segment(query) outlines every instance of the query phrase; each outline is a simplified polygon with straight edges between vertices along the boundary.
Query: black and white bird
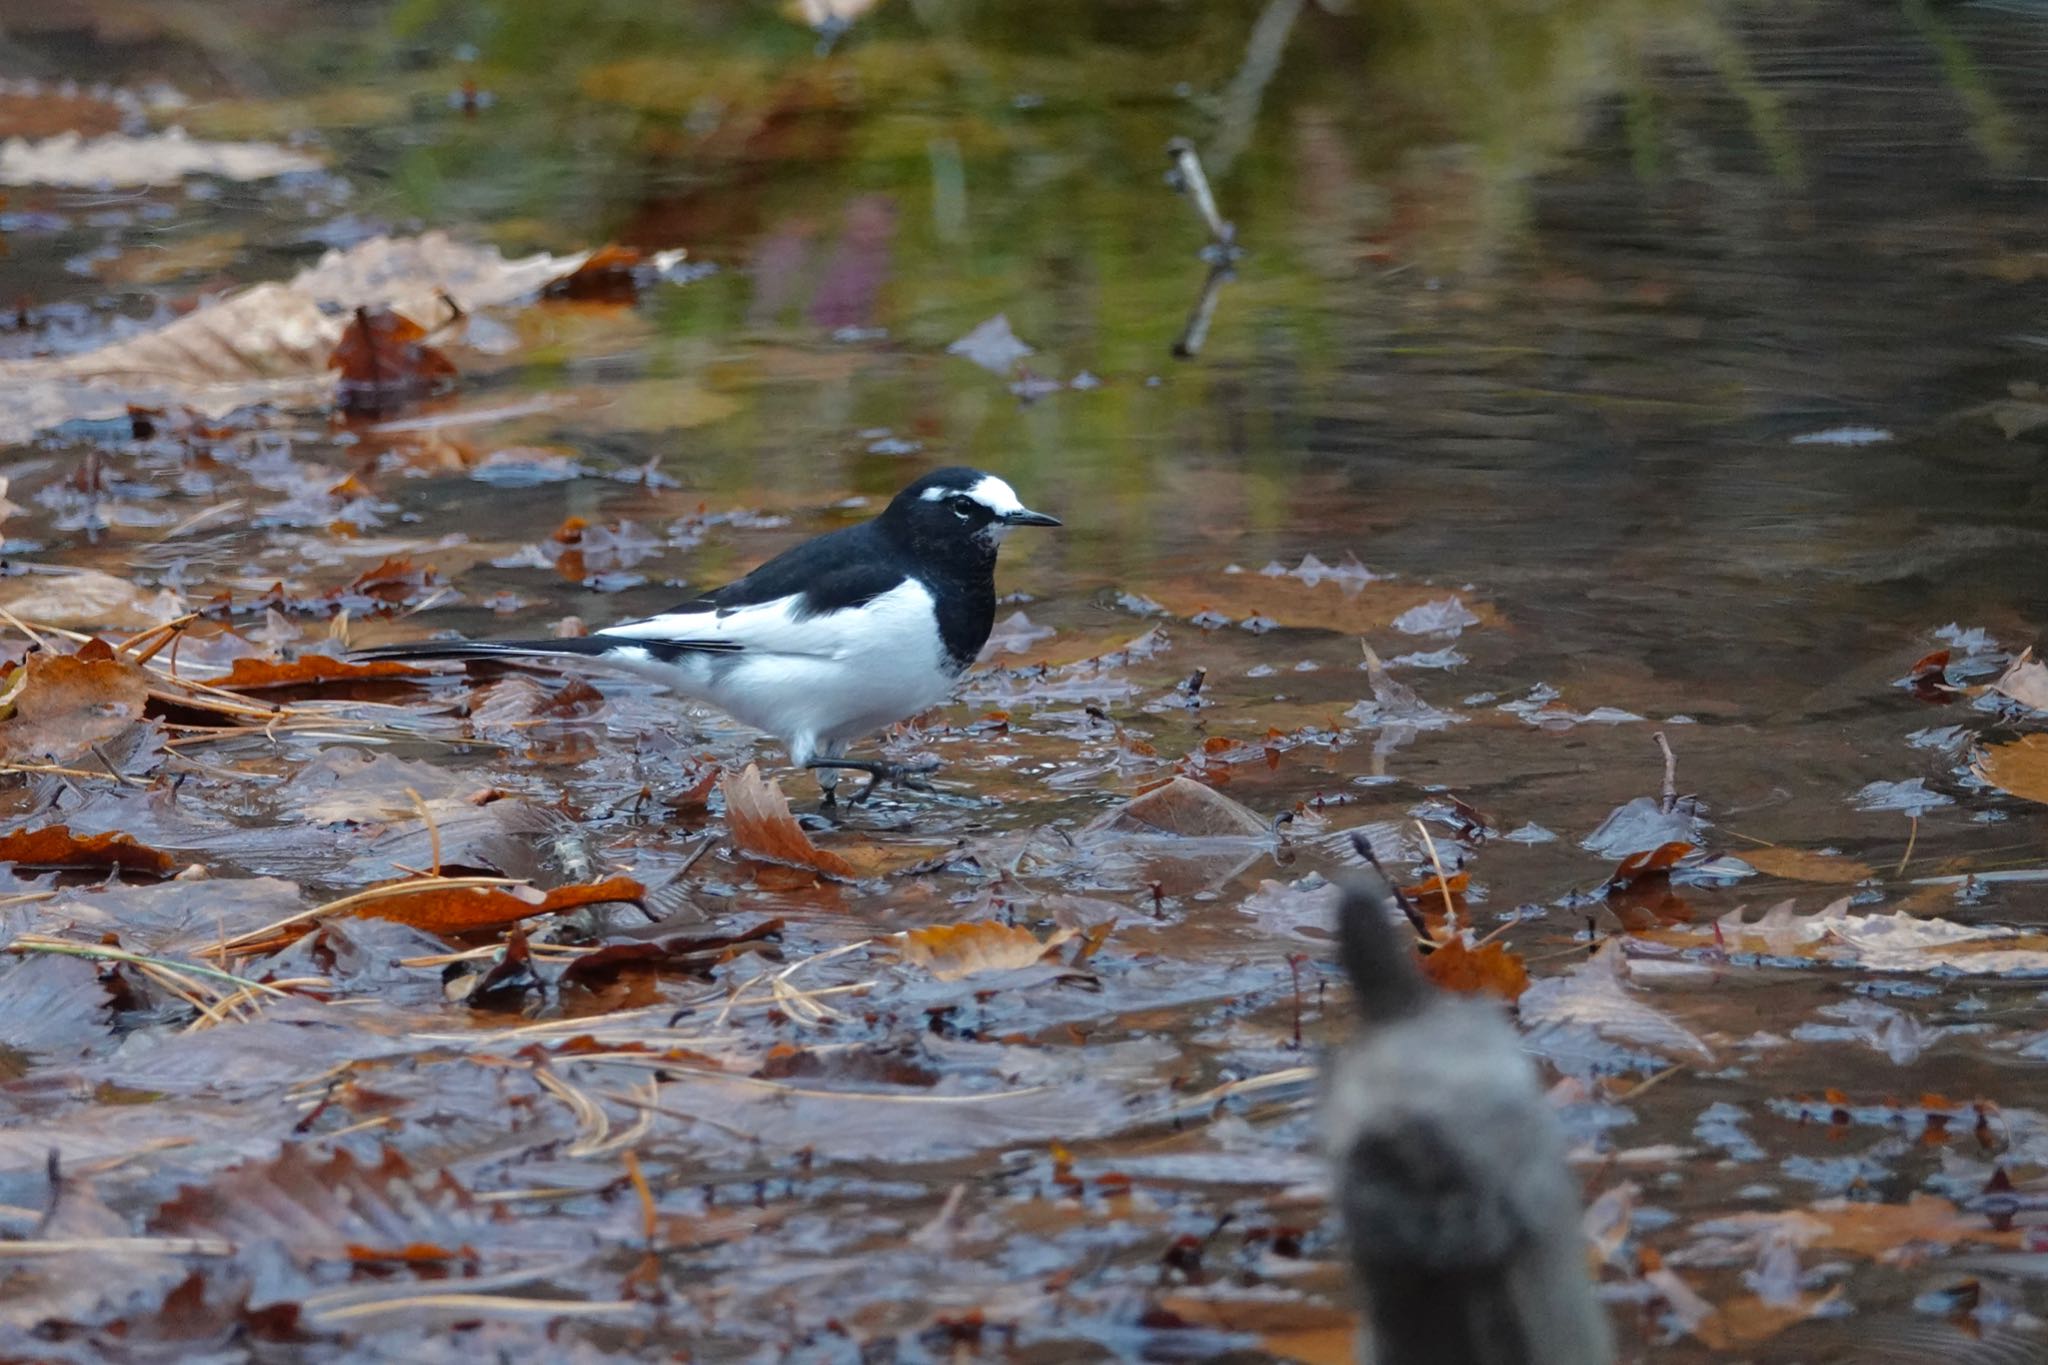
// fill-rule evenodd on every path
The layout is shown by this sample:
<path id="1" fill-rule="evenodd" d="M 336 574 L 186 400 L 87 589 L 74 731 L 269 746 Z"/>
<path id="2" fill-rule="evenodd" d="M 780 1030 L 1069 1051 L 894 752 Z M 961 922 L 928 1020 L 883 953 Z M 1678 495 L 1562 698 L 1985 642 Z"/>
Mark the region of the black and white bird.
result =
<path id="1" fill-rule="evenodd" d="M 897 494 L 879 517 L 800 543 L 739 579 L 655 616 L 619 623 L 580 638 L 497 641 L 442 641 L 382 646 L 360 651 L 359 656 L 414 660 L 500 658 L 581 659 L 648 677 L 781 739 L 794 766 L 813 768 L 831 805 L 839 769 L 864 770 L 874 782 L 906 776 L 895 765 L 846 758 L 853 743 L 947 700 L 958 678 L 973 663 L 992 631 L 995 609 L 994 570 L 1000 543 L 1015 526 L 1061 526 L 1059 519 L 1025 508 L 1008 482 L 978 469 L 952 466 L 926 475 Z"/>

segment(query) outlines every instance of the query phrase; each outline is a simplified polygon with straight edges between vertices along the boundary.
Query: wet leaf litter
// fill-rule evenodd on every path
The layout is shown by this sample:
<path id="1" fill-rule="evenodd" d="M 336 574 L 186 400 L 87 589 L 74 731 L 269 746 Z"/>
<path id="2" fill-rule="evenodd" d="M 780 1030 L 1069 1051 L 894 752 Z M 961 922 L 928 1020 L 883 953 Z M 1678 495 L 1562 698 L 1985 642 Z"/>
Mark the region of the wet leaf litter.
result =
<path id="1" fill-rule="evenodd" d="M 1021 564 L 1012 627 L 954 704 L 889 737 L 890 752 L 942 757 L 940 801 L 901 795 L 829 827 L 811 820 L 771 745 L 623 680 L 504 670 L 436 675 L 347 659 L 350 644 L 513 614 L 571 634 L 681 583 L 711 581 L 860 511 L 895 473 L 837 486 L 726 480 L 591 434 L 714 428 L 737 400 L 668 374 L 641 390 L 526 371 L 645 346 L 649 316 L 692 308 L 690 280 L 632 247 L 509 255 L 433 234 L 377 233 L 284 280 L 288 296 L 222 291 L 156 333 L 113 337 L 17 374 L 23 422 L 77 463 L 15 472 L 9 608 L 0 876 L 11 1329 L 88 1354 L 232 1339 L 310 1353 L 402 1352 L 430 1331 L 504 1349 L 643 1354 L 685 1337 L 713 1358 L 894 1347 L 949 1358 L 1010 1348 L 1348 1359 L 1350 1333 L 1307 1112 L 1315 1055 L 1344 999 L 1330 972 L 1326 873 L 1370 855 L 1403 887 L 1428 975 L 1508 1002 L 1571 1127 L 1603 1293 L 1639 1338 L 1671 1351 L 1773 1349 L 1798 1328 L 1913 1300 L 1921 1317 L 1995 1338 L 2020 1317 L 1998 1279 L 2032 1254 L 2042 1145 L 2020 1070 L 2043 1049 L 2028 1009 L 2044 948 L 2014 889 L 2042 871 L 2025 846 L 1997 856 L 1943 837 L 1980 814 L 2029 830 L 2040 709 L 2020 623 L 1930 664 L 1931 629 L 1881 659 L 1915 707 L 1886 760 L 1760 843 L 1753 790 L 1711 759 L 1728 733 L 1679 716 L 1716 699 L 1529 663 L 1513 585 L 1393 572 L 1364 532 L 1297 502 L 1292 540 L 1237 535 L 1237 506 L 1193 512 L 1234 530 L 1104 574 L 1075 560 Z M 836 334 L 761 359 L 814 374 L 877 342 L 986 401 L 1055 404 L 1091 390 L 1041 315 L 963 311 L 945 337 L 861 338 L 858 230 L 827 259 Z M 1177 349 L 1194 360 L 1233 319 L 1216 263 Z M 318 174 L 319 158 L 223 160 L 211 146 L 181 174 Z M 879 460 L 947 437 L 909 421 L 842 437 Z M 554 487 L 576 500 L 524 518 L 513 502 Z M 859 7 L 806 12 L 834 43 Z M 593 82 L 650 96 L 646 69 Z"/>

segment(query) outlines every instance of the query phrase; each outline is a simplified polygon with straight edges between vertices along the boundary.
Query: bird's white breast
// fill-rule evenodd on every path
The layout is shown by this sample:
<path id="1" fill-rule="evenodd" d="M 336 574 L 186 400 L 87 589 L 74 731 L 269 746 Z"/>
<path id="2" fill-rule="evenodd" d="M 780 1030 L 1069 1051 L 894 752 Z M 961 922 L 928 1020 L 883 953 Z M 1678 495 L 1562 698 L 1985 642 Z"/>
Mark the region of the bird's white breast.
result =
<path id="1" fill-rule="evenodd" d="M 609 628 L 598 634 L 633 640 L 718 641 L 740 646 L 737 652 L 686 654 L 669 664 L 649 659 L 635 667 L 746 722 L 796 743 L 806 738 L 819 745 L 860 738 L 947 700 L 955 675 L 945 660 L 931 592 L 914 578 L 860 606 L 806 616 L 798 613 L 796 596 L 730 611 L 675 613 Z"/>

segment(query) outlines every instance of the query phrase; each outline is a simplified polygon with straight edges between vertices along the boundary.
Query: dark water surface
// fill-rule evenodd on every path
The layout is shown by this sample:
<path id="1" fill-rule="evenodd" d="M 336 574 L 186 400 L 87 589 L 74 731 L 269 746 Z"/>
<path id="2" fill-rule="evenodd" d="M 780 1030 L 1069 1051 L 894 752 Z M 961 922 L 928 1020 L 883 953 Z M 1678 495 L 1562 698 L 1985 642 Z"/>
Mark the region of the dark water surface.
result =
<path id="1" fill-rule="evenodd" d="M 1548 976 L 1578 961 L 1586 929 L 1702 922 L 1783 899 L 2044 929 L 2040 881 L 1926 885 L 1923 880 L 2047 864 L 2048 811 L 1972 778 L 1975 747 L 2014 738 L 2029 719 L 1895 686 L 1948 624 L 1986 632 L 1973 682 L 2042 636 L 2048 600 L 2048 286 L 2048 11 L 2031 4 L 1361 1 L 1351 4 L 881 4 L 820 56 L 811 31 L 758 5 L 407 1 L 52 11 L 1 3 L 0 76 L 174 85 L 193 136 L 302 142 L 330 164 L 317 183 L 115 193 L 10 190 L 0 277 L 37 320 L 0 335 L 8 358 L 78 346 L 232 284 L 285 277 L 329 247 L 438 227 L 512 250 L 682 246 L 713 271 L 620 308 L 568 305 L 507 316 L 505 345 L 457 350 L 464 386 L 409 432 L 280 417 L 295 458 L 368 481 L 388 510 L 361 538 L 435 563 L 461 595 L 358 640 L 436 629 L 511 634 L 653 610 L 854 515 L 936 463 L 994 468 L 1068 529 L 1011 545 L 1001 577 L 1031 624 L 1058 632 L 1008 660 L 1084 657 L 1161 625 L 1171 646 L 1098 688 L 979 682 L 930 737 L 961 806 L 896 803 L 855 821 L 900 841 L 1071 832 L 1218 736 L 1257 756 L 1208 774 L 1262 816 L 1309 803 L 1332 830 L 1372 821 L 1415 881 L 1429 866 L 1411 821 L 1448 792 L 1491 818 L 1491 839 L 1432 822 L 1440 853 L 1473 871 L 1473 911 Z M 704 1359 L 1205 1358 L 1331 1360 L 1337 1292 L 1302 1086 L 1236 1100 L 1214 1124 L 1116 1134 L 1103 1112 L 1299 1062 L 1288 952 L 1319 952 L 1316 927 L 1274 929 L 1246 895 L 1335 866 L 1341 840 L 1311 841 L 1160 906 L 1128 867 L 777 898 L 728 866 L 695 891 L 713 915 L 787 914 L 806 954 L 876 933 L 1076 895 L 1119 920 L 1100 997 L 1054 1004 L 906 997 L 903 1006 L 979 1010 L 1014 1057 L 972 1060 L 934 1023 L 935 1067 L 993 1085 L 1039 1075 L 1067 1107 L 1015 1128 L 866 1115 L 880 1158 L 796 1174 L 794 1151 L 835 1152 L 828 1117 L 737 1150 L 657 1128 L 641 1152 L 681 1215 L 728 1217 L 710 1182 L 760 1178 L 761 1228 L 669 1257 L 672 1322 Z M 1664 1064 L 1625 1047 L 1579 1059 L 1588 1198 L 1636 1183 L 1636 1224 L 1604 1272 L 1632 1359 L 2048 1359 L 2042 1292 L 2020 1269 L 1947 1264 L 1898 1238 L 1798 1246 L 1799 1281 L 1753 1247 L 1703 1251 L 1703 1220 L 1849 1198 L 1971 1197 L 1998 1163 L 2019 1183 L 2048 1172 L 2035 979 L 1817 971 L 1782 963 L 1637 985 L 1711 1049 L 1637 1098 L 1630 1088 Z M 108 432 L 75 426 L 12 452 L 10 553 L 211 592 L 339 583 L 370 561 L 313 524 L 240 517 L 168 546 L 160 525 L 67 530 L 43 490 Z M 1735 877 L 1617 912 L 1597 892 L 1624 847 L 1579 847 L 1620 803 L 1659 791 L 1662 728 L 1714 854 L 1831 849 L 1870 875 Z M 1243 248 L 1197 356 L 1170 353 L 1209 275 L 1202 227 L 1163 179 L 1172 136 L 1196 139 Z M 627 686 L 601 724 L 550 760 L 569 797 L 621 791 L 601 752 L 674 716 Z M 1352 556 L 1390 579 L 1326 618 L 1264 590 L 1263 567 Z M 575 570 L 495 565 L 573 516 L 640 527 L 646 546 Z M 2009 1146 L 1928 1142 L 1881 1109 L 1931 1093 L 2009 1115 Z M 592 798 L 578 810 L 613 857 L 668 857 L 697 839 Z M 1361 718 L 1360 634 L 1441 722 L 1419 728 Z M 1638 1275 L 1666 1259 L 1727 1321 L 1688 1335 Z M 999 375 L 945 349 L 998 312 L 1035 353 Z M 494 451 L 573 458 L 588 476 L 533 484 L 476 475 Z M 1079 1175 L 1129 1174 L 1139 1193 L 1062 1201 L 1051 1140 L 1072 1141 Z M 1456 634 L 1394 628 L 1406 608 L 1456 596 L 1477 620 Z M 1230 1214 L 1195 1285 L 1160 1258 Z M 623 1247 L 634 1216 L 559 1208 Z M 1909 813 L 1859 792 L 1915 778 L 1928 790 Z M 1158 755 L 1131 757 L 1083 707 L 1094 704 Z M 961 1227 L 913 1240 L 962 1181 Z M 1247 1231 L 1307 1226 L 1305 1259 Z M 965 727 L 1000 707 L 1013 733 L 993 744 Z M 1206 708 L 1173 705 L 1175 684 L 1200 668 Z M 280 852 L 241 867 L 324 881 Z M 189 488 L 162 494 L 178 520 L 215 499 Z M 1981 1278 L 1974 1317 L 1937 1295 Z M 679 531 L 699 509 L 762 515 Z M 1336 1028 L 1309 991 L 1310 1044 Z M 1499 708 L 1556 690 L 1543 717 Z M 1702 1116 L 1739 1109 L 1740 1144 Z M 266 500 L 228 468 L 214 490 Z M 519 1170 L 513 1184 L 589 1183 Z M 154 251 L 147 274 L 107 261 Z"/>

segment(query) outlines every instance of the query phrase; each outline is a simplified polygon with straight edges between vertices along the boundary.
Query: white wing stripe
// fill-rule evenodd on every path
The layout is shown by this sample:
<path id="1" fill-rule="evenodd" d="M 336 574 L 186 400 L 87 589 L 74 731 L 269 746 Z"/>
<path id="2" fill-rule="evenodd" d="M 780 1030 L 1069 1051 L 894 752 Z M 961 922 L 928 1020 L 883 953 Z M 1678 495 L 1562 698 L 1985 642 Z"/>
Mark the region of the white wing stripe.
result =
<path id="1" fill-rule="evenodd" d="M 721 613 L 710 611 L 670 613 L 604 628 L 594 634 L 628 640 L 717 642 L 737 646 L 748 653 L 837 658 L 901 649 L 910 642 L 930 639 L 936 649 L 937 627 L 932 597 L 922 584 L 912 579 L 860 606 L 803 617 L 797 615 L 798 594 Z"/>

